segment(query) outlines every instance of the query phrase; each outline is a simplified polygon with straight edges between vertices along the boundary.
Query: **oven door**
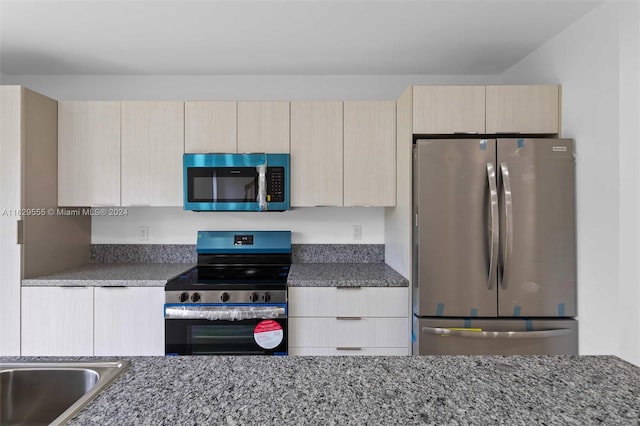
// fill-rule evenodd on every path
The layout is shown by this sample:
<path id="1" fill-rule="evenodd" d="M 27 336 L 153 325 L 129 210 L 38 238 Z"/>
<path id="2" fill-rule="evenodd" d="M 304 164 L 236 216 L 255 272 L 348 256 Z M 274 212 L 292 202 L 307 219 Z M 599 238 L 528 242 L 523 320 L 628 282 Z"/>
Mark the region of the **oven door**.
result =
<path id="1" fill-rule="evenodd" d="M 286 315 L 280 315 L 274 318 L 246 318 L 252 315 L 241 315 L 239 319 L 228 319 L 237 314 L 238 307 L 229 307 L 230 315 L 225 315 L 222 308 L 222 315 L 213 315 L 203 310 L 202 316 L 197 313 L 198 307 L 188 306 L 189 313 L 178 315 L 167 314 L 171 308 L 175 311 L 180 305 L 165 305 L 165 355 L 287 355 L 288 324 Z"/>

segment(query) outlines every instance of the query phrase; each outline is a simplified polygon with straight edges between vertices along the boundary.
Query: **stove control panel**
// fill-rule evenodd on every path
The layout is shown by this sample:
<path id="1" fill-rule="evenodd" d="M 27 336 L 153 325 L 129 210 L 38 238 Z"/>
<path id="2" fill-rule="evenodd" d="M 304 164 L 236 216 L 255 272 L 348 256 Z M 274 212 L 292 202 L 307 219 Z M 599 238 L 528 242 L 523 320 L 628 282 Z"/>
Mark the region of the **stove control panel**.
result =
<path id="1" fill-rule="evenodd" d="M 223 303 L 228 304 L 250 304 L 273 303 L 287 303 L 287 290 L 202 290 L 200 291 L 165 291 L 165 302 L 169 304 L 219 304 Z"/>

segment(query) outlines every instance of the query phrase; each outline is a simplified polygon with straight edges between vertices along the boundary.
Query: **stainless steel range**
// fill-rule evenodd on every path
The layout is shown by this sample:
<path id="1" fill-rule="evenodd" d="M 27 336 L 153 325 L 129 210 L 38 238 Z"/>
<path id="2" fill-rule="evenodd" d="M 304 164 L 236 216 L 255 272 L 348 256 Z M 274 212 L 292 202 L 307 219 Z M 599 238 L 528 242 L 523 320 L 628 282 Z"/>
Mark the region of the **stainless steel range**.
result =
<path id="1" fill-rule="evenodd" d="M 291 231 L 199 231 L 197 245 L 197 266 L 167 283 L 165 290 L 165 355 L 287 355 L 287 279 L 291 262 Z"/>

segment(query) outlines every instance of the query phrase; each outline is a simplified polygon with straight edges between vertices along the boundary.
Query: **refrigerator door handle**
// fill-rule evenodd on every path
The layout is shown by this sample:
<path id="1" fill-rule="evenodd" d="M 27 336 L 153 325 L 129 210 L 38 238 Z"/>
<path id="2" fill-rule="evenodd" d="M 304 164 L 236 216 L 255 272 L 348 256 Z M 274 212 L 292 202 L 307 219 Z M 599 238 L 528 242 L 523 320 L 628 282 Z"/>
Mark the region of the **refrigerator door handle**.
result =
<path id="1" fill-rule="evenodd" d="M 429 334 L 447 336 L 478 338 L 487 339 L 485 338 L 505 339 L 503 338 L 514 339 L 537 338 L 547 338 L 567 335 L 572 333 L 572 330 L 564 328 L 534 331 L 481 331 L 477 328 L 474 332 L 474 329 L 467 330 L 443 328 L 431 327 L 422 327 L 422 334 Z"/>
<path id="2" fill-rule="evenodd" d="M 507 163 L 500 163 L 504 193 L 505 215 L 505 246 L 503 252 L 502 267 L 503 267 L 501 283 L 502 288 L 507 289 L 507 279 L 510 266 L 509 265 L 509 257 L 511 254 L 513 247 L 513 211 L 512 194 L 509 171 Z"/>
<path id="3" fill-rule="evenodd" d="M 496 265 L 499 246 L 499 234 L 498 201 L 498 194 L 495 168 L 493 163 L 487 163 L 487 176 L 489 188 L 490 215 L 491 219 L 490 226 L 491 239 L 490 252 L 490 257 L 488 275 L 487 287 L 490 291 L 496 281 L 494 274 L 497 272 L 497 265 Z"/>

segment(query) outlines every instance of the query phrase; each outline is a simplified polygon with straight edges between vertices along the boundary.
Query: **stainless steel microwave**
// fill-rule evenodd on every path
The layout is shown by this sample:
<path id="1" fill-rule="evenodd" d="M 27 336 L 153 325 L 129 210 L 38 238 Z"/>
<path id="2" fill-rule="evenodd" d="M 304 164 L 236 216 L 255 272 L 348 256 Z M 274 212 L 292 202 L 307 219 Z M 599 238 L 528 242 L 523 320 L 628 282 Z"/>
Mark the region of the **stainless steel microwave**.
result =
<path id="1" fill-rule="evenodd" d="M 183 159 L 184 201 L 184 209 L 198 211 L 281 211 L 288 210 L 290 206 L 289 171 L 289 154 L 270 154 L 258 153 L 242 154 L 220 153 L 184 154 Z"/>

